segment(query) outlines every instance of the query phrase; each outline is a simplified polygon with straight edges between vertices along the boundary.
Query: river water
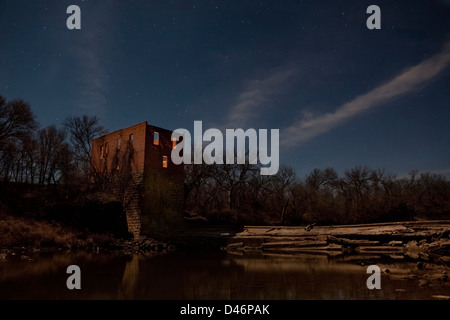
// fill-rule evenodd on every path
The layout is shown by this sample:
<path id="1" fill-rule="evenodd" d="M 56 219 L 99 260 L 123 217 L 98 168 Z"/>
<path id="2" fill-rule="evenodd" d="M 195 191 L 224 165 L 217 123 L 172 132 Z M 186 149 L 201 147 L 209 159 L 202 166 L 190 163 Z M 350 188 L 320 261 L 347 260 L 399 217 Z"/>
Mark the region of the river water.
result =
<path id="1" fill-rule="evenodd" d="M 30 256 L 8 254 L 0 260 L 0 300 L 30 299 L 49 300 L 74 299 L 112 299 L 217 300 L 248 300 L 286 300 L 383 299 L 433 299 L 442 295 L 450 295 L 449 283 L 435 275 L 446 271 L 446 267 L 441 265 L 435 266 L 431 269 L 431 264 L 426 264 L 424 268 L 418 268 L 417 261 L 409 260 L 403 257 L 362 256 L 340 257 L 331 257 L 324 255 L 270 256 L 255 255 L 238 256 L 216 251 L 212 252 L 178 252 L 167 254 L 128 254 L 119 252 L 91 253 L 86 252 L 70 253 L 41 253 Z M 69 265 L 79 265 L 81 272 L 81 290 L 69 290 L 66 286 L 66 280 L 70 275 L 65 272 Z M 381 269 L 381 289 L 369 290 L 366 285 L 367 278 L 371 275 L 366 273 L 367 267 L 372 264 L 377 264 Z"/>

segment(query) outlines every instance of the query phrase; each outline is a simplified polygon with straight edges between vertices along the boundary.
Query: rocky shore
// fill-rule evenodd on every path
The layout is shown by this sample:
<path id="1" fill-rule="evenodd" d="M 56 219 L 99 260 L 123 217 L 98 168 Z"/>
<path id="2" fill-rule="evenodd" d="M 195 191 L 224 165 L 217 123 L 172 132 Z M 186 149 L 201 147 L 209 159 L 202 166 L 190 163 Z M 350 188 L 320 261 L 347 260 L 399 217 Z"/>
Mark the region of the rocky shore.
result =
<path id="1" fill-rule="evenodd" d="M 172 252 L 176 250 L 176 246 L 170 243 L 156 240 L 152 238 L 146 237 L 142 237 L 135 240 L 119 240 L 114 243 L 114 249 L 119 250 L 129 253 L 145 253 L 143 252 L 163 253 Z"/>
<path id="2" fill-rule="evenodd" d="M 286 227 L 246 226 L 243 231 L 232 236 L 224 249 L 228 252 L 234 254 L 256 253 L 265 254 L 290 254 L 311 253 L 326 254 L 331 256 L 367 253 L 406 256 L 416 259 L 427 260 L 438 260 L 444 262 L 450 262 L 450 220 L 440 220 L 438 221 L 417 221 L 352 225 L 326 226 Z"/>

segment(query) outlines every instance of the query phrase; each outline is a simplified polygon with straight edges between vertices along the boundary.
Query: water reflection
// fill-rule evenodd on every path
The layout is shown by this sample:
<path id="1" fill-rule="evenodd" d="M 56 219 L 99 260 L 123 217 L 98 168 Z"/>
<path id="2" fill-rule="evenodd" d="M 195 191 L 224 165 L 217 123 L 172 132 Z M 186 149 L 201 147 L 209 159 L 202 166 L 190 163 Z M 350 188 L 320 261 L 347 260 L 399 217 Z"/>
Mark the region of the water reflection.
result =
<path id="1" fill-rule="evenodd" d="M 118 299 L 134 299 L 134 293 L 136 289 L 138 281 L 139 271 L 139 261 L 140 259 L 138 254 L 133 254 L 131 260 L 126 263 L 121 283 L 118 292 Z"/>
<path id="2" fill-rule="evenodd" d="M 287 256 L 235 256 L 220 252 L 200 252 L 178 253 L 168 255 L 105 253 L 81 253 L 41 254 L 32 258 L 22 259 L 18 256 L 9 256 L 0 263 L 0 299 L 192 299 L 265 299 L 295 300 L 300 299 L 431 299 L 433 295 L 449 295 L 449 283 L 444 281 L 432 281 L 433 276 L 427 274 L 427 270 L 419 269 L 414 260 L 407 261 L 377 256 L 358 256 L 339 258 L 317 255 Z M 377 264 L 385 271 L 382 275 L 381 290 L 368 290 L 366 286 L 367 275 L 366 271 L 368 264 Z M 71 263 L 81 267 L 82 290 L 68 290 L 65 285 L 67 277 L 66 269 Z M 434 272 L 446 271 L 445 265 L 443 267 Z"/>

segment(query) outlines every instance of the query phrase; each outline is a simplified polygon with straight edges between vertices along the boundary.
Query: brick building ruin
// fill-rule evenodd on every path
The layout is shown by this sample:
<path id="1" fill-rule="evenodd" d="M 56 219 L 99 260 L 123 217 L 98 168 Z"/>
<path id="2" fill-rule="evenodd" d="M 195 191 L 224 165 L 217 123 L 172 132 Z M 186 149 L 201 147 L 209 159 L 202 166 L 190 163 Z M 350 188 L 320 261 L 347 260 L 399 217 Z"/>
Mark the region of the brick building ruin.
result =
<path id="1" fill-rule="evenodd" d="M 150 125 L 146 121 L 131 127 L 115 131 L 93 140 L 92 147 L 91 161 L 93 174 L 97 181 L 102 181 L 106 191 L 122 204 L 126 214 L 128 229 L 137 239 L 141 236 L 168 236 L 172 235 L 182 228 L 184 211 L 184 165 L 175 165 L 171 160 L 171 150 L 176 147 L 176 142 L 171 139 L 172 131 Z"/>

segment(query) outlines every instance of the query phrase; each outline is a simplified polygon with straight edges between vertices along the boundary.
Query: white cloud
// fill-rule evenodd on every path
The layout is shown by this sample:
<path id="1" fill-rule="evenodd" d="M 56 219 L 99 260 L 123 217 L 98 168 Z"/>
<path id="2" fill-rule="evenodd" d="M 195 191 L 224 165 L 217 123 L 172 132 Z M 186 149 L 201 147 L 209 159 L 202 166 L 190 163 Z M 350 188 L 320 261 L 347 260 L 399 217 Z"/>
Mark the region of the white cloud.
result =
<path id="1" fill-rule="evenodd" d="M 261 80 L 255 80 L 249 81 L 244 90 L 239 95 L 236 103 L 232 106 L 227 118 L 226 125 L 227 128 L 241 128 L 256 115 L 260 114 L 260 108 L 270 103 L 273 97 L 283 91 L 288 85 L 288 81 L 295 72 L 295 68 L 290 68 L 278 71 Z"/>
<path id="2" fill-rule="evenodd" d="M 306 141 L 331 130 L 337 126 L 357 115 L 382 104 L 394 98 L 412 91 L 434 78 L 450 64 L 450 42 L 447 42 L 441 51 L 430 58 L 414 66 L 407 69 L 382 85 L 362 95 L 358 96 L 351 101 L 344 104 L 339 107 L 333 112 L 315 116 L 309 115 L 296 122 L 282 131 L 282 145 L 291 146 Z"/>

